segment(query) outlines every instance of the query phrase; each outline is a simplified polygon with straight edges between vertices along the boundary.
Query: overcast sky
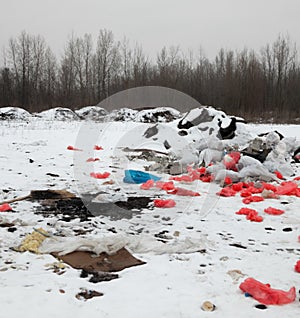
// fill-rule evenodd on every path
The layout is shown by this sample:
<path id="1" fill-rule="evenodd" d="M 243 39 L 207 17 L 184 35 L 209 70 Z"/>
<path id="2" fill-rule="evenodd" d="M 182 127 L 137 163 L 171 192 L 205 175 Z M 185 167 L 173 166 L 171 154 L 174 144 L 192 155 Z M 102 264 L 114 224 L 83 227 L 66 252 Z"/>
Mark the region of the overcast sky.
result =
<path id="1" fill-rule="evenodd" d="M 0 0 L 1 7 L 0 30 L 0 47 L 6 46 L 10 37 L 16 37 L 23 30 L 34 35 L 41 34 L 57 55 L 63 52 L 64 45 L 72 32 L 79 36 L 90 32 L 95 40 L 99 30 L 105 28 L 113 31 L 116 39 L 121 40 L 125 34 L 133 45 L 136 41 L 142 45 L 146 54 L 153 58 L 163 46 L 178 45 L 185 50 L 189 49 L 198 50 L 201 45 L 207 57 L 212 58 L 221 47 L 236 50 L 246 47 L 258 50 L 267 43 L 272 43 L 280 33 L 290 35 L 291 40 L 297 42 L 298 48 L 300 43 L 300 0 L 153 0 L 149 1 L 141 0 Z"/>

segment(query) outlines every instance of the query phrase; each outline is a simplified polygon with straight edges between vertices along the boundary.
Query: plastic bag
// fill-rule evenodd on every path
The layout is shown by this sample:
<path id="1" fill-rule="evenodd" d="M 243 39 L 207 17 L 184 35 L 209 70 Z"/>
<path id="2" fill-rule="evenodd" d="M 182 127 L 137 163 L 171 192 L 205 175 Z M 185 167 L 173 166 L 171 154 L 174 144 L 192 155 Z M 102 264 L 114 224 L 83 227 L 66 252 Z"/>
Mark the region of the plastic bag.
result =
<path id="1" fill-rule="evenodd" d="M 110 173 L 109 172 L 99 173 L 92 172 L 91 171 L 90 176 L 97 179 L 104 179 L 110 176 Z"/>
<path id="2" fill-rule="evenodd" d="M 270 207 L 269 207 L 265 209 L 264 208 L 264 212 L 271 215 L 280 215 L 284 213 L 284 211 L 282 210 Z"/>
<path id="3" fill-rule="evenodd" d="M 173 194 L 181 196 L 200 196 L 200 193 L 185 189 L 184 188 L 176 187 L 177 188 L 173 188 L 175 189 L 171 191 L 168 191 L 168 194 Z"/>
<path id="4" fill-rule="evenodd" d="M 254 222 L 261 222 L 263 221 L 263 217 L 259 216 L 257 211 L 253 209 L 247 208 L 241 208 L 240 210 L 235 213 L 238 215 L 246 215 L 246 219 L 251 221 Z"/>
<path id="5" fill-rule="evenodd" d="M 156 176 L 142 171 L 134 170 L 125 170 L 125 176 L 122 180 L 126 183 L 135 183 L 137 184 L 144 183 L 151 179 L 155 181 L 157 181 L 161 179 L 161 178 Z"/>
<path id="6" fill-rule="evenodd" d="M 150 179 L 151 180 L 148 180 L 139 187 L 144 190 L 148 190 L 152 188 L 153 186 L 154 188 L 154 180 Z"/>
<path id="7" fill-rule="evenodd" d="M 224 187 L 226 188 L 222 188 L 221 191 L 217 192 L 216 194 L 220 196 L 227 197 L 235 196 L 236 195 L 236 191 L 235 191 L 230 187 Z"/>
<path id="8" fill-rule="evenodd" d="M 176 202 L 174 200 L 170 199 L 162 200 L 164 199 L 156 199 L 152 202 L 154 202 L 154 206 L 156 207 L 163 208 L 171 208 L 175 206 L 176 204 Z"/>
<path id="9" fill-rule="evenodd" d="M 162 190 L 168 191 L 176 189 L 175 188 L 175 186 L 173 182 L 171 181 L 167 182 L 157 181 L 155 185 L 156 187 L 157 188 L 158 188 Z"/>
<path id="10" fill-rule="evenodd" d="M 245 204 L 248 204 L 252 202 L 259 202 L 264 201 L 264 198 L 260 196 L 250 196 L 245 198 L 241 201 Z"/>
<path id="11" fill-rule="evenodd" d="M 296 290 L 294 286 L 287 292 L 280 290 L 276 289 L 272 289 L 269 284 L 264 284 L 252 278 L 247 278 L 244 282 L 240 284 L 239 288 L 244 292 L 249 294 L 255 299 L 263 304 L 268 305 L 281 305 L 290 303 L 294 301 L 296 297 Z"/>
<path id="12" fill-rule="evenodd" d="M 294 268 L 296 272 L 300 273 L 300 260 L 298 261 L 297 262 Z"/>
<path id="13" fill-rule="evenodd" d="M 5 204 L 0 205 L 0 212 L 12 211 L 10 210 L 12 210 L 11 206 L 7 203 L 3 203 Z"/>
<path id="14" fill-rule="evenodd" d="M 276 194 L 281 195 L 292 195 L 293 193 L 297 188 L 298 187 L 297 184 L 291 181 L 286 181 L 288 182 L 282 182 L 280 186 L 278 186 L 276 190 Z"/>

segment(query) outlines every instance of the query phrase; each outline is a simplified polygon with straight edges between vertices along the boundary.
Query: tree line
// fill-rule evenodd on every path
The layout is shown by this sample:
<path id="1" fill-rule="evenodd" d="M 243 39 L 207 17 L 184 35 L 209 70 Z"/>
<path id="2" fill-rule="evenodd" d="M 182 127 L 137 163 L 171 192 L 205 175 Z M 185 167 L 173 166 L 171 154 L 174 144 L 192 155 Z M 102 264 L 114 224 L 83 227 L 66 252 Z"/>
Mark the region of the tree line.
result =
<path id="1" fill-rule="evenodd" d="M 107 97 L 121 90 L 144 85 L 158 85 L 177 89 L 191 96 L 204 105 L 210 105 L 220 108 L 230 114 L 238 115 L 254 121 L 261 119 L 277 122 L 292 122 L 300 118 L 300 67 L 296 45 L 286 36 L 279 35 L 273 43 L 267 44 L 258 52 L 247 48 L 237 51 L 220 49 L 215 59 L 208 59 L 200 49 L 197 53 L 190 51 L 186 53 L 176 46 L 162 48 L 154 62 L 148 58 L 140 45 L 131 46 L 127 37 L 118 42 L 111 31 L 104 29 L 99 31 L 95 44 L 90 33 L 80 37 L 73 35 L 67 41 L 63 54 L 59 59 L 55 56 L 43 37 L 39 35 L 31 35 L 23 31 L 18 37 L 10 39 L 8 45 L 2 50 L 1 57 L 3 62 L 0 68 L 0 106 L 20 106 L 31 112 L 36 112 L 57 106 L 67 107 L 74 109 L 89 105 L 95 105 Z M 178 109 L 184 112 L 188 109 Z"/>

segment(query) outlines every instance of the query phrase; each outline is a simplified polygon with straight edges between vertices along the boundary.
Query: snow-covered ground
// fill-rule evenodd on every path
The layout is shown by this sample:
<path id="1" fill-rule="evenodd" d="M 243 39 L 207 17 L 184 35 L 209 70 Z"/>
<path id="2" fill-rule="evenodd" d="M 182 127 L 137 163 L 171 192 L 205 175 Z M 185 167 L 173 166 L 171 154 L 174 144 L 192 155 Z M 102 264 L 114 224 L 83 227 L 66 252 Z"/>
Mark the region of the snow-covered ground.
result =
<path id="1" fill-rule="evenodd" d="M 300 274 L 294 271 L 294 266 L 300 258 L 300 244 L 297 239 L 300 234 L 300 198 L 289 196 L 253 203 L 249 207 L 257 209 L 264 218 L 262 223 L 249 222 L 244 216 L 234 214 L 244 205 L 240 196 L 224 198 L 216 195 L 220 188 L 219 184 L 196 182 L 180 185 L 186 188 L 201 193 L 199 197 L 181 197 L 173 195 L 164 195 L 156 190 L 140 190 L 139 185 L 123 183 L 124 170 L 130 168 L 141 168 L 147 165 L 143 160 L 133 162 L 125 156 L 122 147 L 148 148 L 152 146 L 158 151 L 157 143 L 145 142 L 140 137 L 140 133 L 153 125 L 129 122 L 99 123 L 66 122 L 56 121 L 32 120 L 28 122 L 0 122 L 0 161 L 1 183 L 0 202 L 29 194 L 30 190 L 53 189 L 64 189 L 79 195 L 85 192 L 95 193 L 102 191 L 108 196 L 118 189 L 119 194 L 145 195 L 173 198 L 177 206 L 167 209 L 154 208 L 145 210 L 129 219 L 120 218 L 116 221 L 102 215 L 81 223 L 79 219 L 68 222 L 58 221 L 56 216 L 43 217 L 32 212 L 39 203 L 27 201 L 11 203 L 13 212 L 1 212 L 0 217 L 8 222 L 15 222 L 16 231 L 10 232 L 4 227 L 0 227 L 0 317 L 77 317 L 86 316 L 109 317 L 168 317 L 172 318 L 215 317 L 277 317 L 294 318 L 299 316 L 299 305 Z M 47 264 L 55 262 L 55 258 L 47 254 L 19 253 L 9 249 L 19 245 L 26 234 L 40 227 L 52 233 L 73 237 L 75 228 L 92 230 L 85 236 L 91 239 L 116 236 L 111 230 L 126 237 L 132 236 L 163 237 L 169 245 L 187 240 L 202 252 L 186 253 L 165 253 L 158 255 L 155 250 L 143 253 L 133 253 L 135 257 L 145 261 L 145 265 L 125 269 L 119 273 L 120 279 L 94 284 L 80 277 L 80 271 L 69 267 L 63 275 L 58 275 L 47 269 Z M 245 296 L 238 286 L 247 277 L 252 277 L 277 289 L 288 290 L 295 285 L 297 292 L 296 300 L 290 304 L 281 306 L 269 305 L 264 311 L 254 306 L 260 302 Z M 258 133 L 276 130 L 288 137 L 299 137 L 300 125 L 249 125 L 251 131 Z M 78 300 L 75 296 L 82 288 L 96 290 L 105 294 L 86 301 Z M 110 172 L 114 184 L 103 184 L 106 180 L 90 179 L 89 172 Z M 285 214 L 277 216 L 264 214 L 263 209 L 270 206 L 284 210 Z M 205 312 L 200 309 L 204 301 L 211 301 L 216 307 L 215 312 Z M 166 126 L 165 136 L 169 136 L 170 144 L 177 139 L 170 133 L 172 126 Z M 69 145 L 86 148 L 79 152 L 66 149 Z M 88 157 L 99 157 L 100 161 L 85 163 Z M 188 147 L 190 139 L 176 146 Z M 165 182 L 170 176 L 157 173 Z M 93 150 L 95 144 L 103 146 L 103 150 Z M 243 275 L 233 277 L 234 270 L 240 271 Z M 299 177 L 300 173 L 299 165 L 294 167 Z"/>

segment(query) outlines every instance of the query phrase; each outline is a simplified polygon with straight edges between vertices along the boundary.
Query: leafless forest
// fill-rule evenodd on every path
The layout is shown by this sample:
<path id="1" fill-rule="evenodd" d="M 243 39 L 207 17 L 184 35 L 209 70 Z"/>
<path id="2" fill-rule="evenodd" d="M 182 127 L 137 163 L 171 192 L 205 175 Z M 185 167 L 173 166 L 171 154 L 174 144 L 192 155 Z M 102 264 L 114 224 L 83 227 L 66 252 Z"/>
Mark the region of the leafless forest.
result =
<path id="1" fill-rule="evenodd" d="M 273 43 L 267 44 L 258 52 L 246 48 L 241 51 L 237 51 L 220 49 L 215 59 L 209 59 L 201 52 L 184 52 L 178 47 L 163 48 L 158 52 L 155 62 L 149 59 L 141 46 L 137 45 L 131 46 L 126 38 L 121 41 L 115 40 L 112 31 L 100 30 L 95 42 L 88 33 L 82 37 L 71 36 L 65 46 L 64 53 L 59 57 L 55 56 L 43 37 L 22 32 L 18 37 L 12 38 L 1 53 L 0 82 L 0 106 L 18 106 L 34 112 L 61 105 L 73 109 L 88 105 L 94 105 L 110 95 L 124 89 L 146 85 L 159 85 L 177 89 L 190 95 L 203 104 L 221 108 L 228 113 L 242 116 L 251 121 L 297 122 L 300 118 L 300 67 L 296 45 L 286 36 L 279 36 Z M 197 40 L 201 45 L 201 37 Z"/>

